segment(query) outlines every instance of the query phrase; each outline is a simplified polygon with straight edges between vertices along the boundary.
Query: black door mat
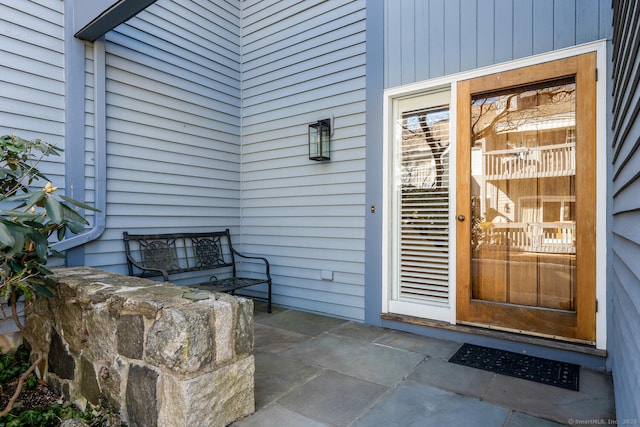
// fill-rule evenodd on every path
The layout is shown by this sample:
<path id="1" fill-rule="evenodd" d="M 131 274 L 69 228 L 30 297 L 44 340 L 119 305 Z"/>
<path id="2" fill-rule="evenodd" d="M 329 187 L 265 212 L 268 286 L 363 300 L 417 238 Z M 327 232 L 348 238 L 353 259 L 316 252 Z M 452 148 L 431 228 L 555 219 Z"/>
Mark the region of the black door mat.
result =
<path id="1" fill-rule="evenodd" d="M 451 357 L 450 362 L 528 380 L 572 390 L 578 391 L 579 381 L 579 366 L 574 364 L 562 362 L 501 350 L 484 347 L 471 344 L 465 344 Z"/>

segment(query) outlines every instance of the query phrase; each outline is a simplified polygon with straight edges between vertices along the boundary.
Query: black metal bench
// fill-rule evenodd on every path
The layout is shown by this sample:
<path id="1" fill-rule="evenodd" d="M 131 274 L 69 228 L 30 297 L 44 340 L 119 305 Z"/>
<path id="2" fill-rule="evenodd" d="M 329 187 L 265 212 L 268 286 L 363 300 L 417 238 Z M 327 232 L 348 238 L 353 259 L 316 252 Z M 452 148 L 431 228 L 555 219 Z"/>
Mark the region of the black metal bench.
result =
<path id="1" fill-rule="evenodd" d="M 271 312 L 271 294 L 272 282 L 268 260 L 264 257 L 248 256 L 237 251 L 232 246 L 229 229 L 224 231 L 193 233 L 153 234 L 135 234 L 123 233 L 129 275 L 141 277 L 156 277 L 161 276 L 166 281 L 177 274 L 202 271 L 204 273 L 210 272 L 212 274 L 206 281 L 191 284 L 187 286 L 217 292 L 224 292 L 233 294 L 239 289 L 262 284 L 267 284 L 267 297 L 249 296 L 252 298 L 266 301 L 268 306 L 268 312 Z M 258 261 L 261 266 L 264 262 L 264 276 L 259 278 L 238 277 L 236 267 L 236 256 L 246 259 Z M 218 279 L 217 275 L 226 276 Z"/>

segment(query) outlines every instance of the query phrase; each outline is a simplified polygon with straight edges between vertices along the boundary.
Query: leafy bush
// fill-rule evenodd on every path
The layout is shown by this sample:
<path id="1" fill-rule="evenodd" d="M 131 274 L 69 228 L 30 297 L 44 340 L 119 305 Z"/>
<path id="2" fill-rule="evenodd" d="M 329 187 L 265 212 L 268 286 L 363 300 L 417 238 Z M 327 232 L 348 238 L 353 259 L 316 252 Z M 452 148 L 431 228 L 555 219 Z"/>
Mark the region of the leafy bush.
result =
<path id="1" fill-rule="evenodd" d="M 4 354 L 0 355 L 0 387 L 11 382 L 18 376 L 29 368 L 30 364 L 29 359 L 29 352 L 24 346 L 20 346 L 16 352 L 12 354 Z"/>
<path id="2" fill-rule="evenodd" d="M 45 266 L 51 253 L 49 240 L 53 235 L 62 240 L 68 231 L 75 233 L 81 232 L 88 223 L 77 211 L 78 208 L 94 210 L 93 208 L 56 192 L 57 188 L 36 167 L 48 155 L 58 155 L 63 150 L 39 140 L 28 141 L 13 135 L 5 135 L 0 138 L 0 206 L 5 207 L 0 212 L 0 275 L 0 295 L 7 297 L 14 291 L 24 295 L 28 301 L 35 293 L 50 297 L 51 293 L 44 285 L 43 278 L 51 273 Z M 39 189 L 33 188 L 38 180 L 49 181 Z"/>
<path id="3" fill-rule="evenodd" d="M 46 266 L 49 257 L 56 254 L 50 249 L 50 238 L 63 239 L 68 232 L 77 233 L 83 231 L 88 222 L 78 213 L 79 209 L 96 210 L 89 206 L 58 193 L 57 189 L 37 167 L 46 156 L 58 155 L 62 150 L 55 146 L 39 140 L 29 141 L 14 135 L 0 136 L 0 297 L 7 299 L 11 308 L 11 316 L 32 351 L 31 365 L 20 377 L 16 393 L 9 403 L 0 413 L 0 417 L 9 412 L 24 383 L 43 357 L 42 350 L 21 324 L 16 302 L 23 295 L 27 305 L 37 296 L 49 297 L 53 293 L 46 286 L 45 277 L 51 273 Z"/>

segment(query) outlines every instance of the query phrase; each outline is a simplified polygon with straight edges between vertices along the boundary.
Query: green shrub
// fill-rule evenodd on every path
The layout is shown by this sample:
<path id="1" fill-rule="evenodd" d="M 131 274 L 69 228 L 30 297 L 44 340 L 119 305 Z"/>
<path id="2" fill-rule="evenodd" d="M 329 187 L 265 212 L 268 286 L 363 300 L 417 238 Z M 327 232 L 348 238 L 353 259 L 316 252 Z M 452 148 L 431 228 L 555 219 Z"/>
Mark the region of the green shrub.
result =
<path id="1" fill-rule="evenodd" d="M 15 135 L 0 136 L 0 296 L 7 300 L 11 308 L 10 315 L 31 349 L 32 354 L 31 363 L 19 378 L 17 393 L 22 389 L 24 383 L 34 382 L 29 377 L 43 357 L 43 351 L 38 346 L 38 341 L 27 332 L 20 321 L 20 315 L 17 311 L 17 301 L 22 296 L 28 305 L 36 296 L 50 297 L 52 293 L 44 279 L 52 272 L 46 268 L 49 256 L 56 255 L 50 248 L 50 238 L 64 239 L 67 233 L 80 233 L 88 223 L 78 212 L 81 209 L 96 210 L 91 207 L 60 194 L 45 175 L 39 171 L 38 166 L 43 159 L 52 155 L 58 155 L 62 150 L 55 146 L 39 140 L 28 141 Z M 0 417 L 8 414 L 11 410 L 16 394 L 5 408 L 0 409 Z M 37 416 L 29 412 L 24 416 L 35 422 Z M 11 425 L 15 420 L 9 420 L 5 425 Z M 38 419 L 38 424 L 45 421 Z"/>

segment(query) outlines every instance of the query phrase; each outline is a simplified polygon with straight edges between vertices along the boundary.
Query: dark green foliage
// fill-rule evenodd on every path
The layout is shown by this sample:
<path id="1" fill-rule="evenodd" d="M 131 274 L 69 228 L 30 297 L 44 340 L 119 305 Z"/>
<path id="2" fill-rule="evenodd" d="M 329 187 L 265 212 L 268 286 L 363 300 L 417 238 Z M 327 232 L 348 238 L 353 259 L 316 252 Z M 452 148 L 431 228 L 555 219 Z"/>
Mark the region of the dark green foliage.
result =
<path id="1" fill-rule="evenodd" d="M 24 409 L 16 408 L 10 413 L 0 419 L 0 427 L 20 427 L 35 426 L 40 427 L 59 426 L 63 419 L 77 418 L 92 426 L 102 425 L 106 420 L 108 412 L 101 408 L 99 409 L 89 406 L 84 412 L 72 405 L 57 404 Z M 0 355 L 0 387 L 3 387 L 15 380 L 18 376 L 29 368 L 29 351 L 22 345 L 15 353 Z M 25 388 L 34 388 L 37 383 L 36 375 L 31 375 L 27 381 Z"/>
<path id="2" fill-rule="evenodd" d="M 12 354 L 6 354 L 0 355 L 0 386 L 7 384 L 14 380 L 18 375 L 27 370 L 30 365 L 29 358 L 29 351 L 24 346 L 20 346 L 16 352 Z"/>
<path id="3" fill-rule="evenodd" d="M 53 235 L 62 240 L 68 231 L 75 233 L 81 232 L 88 223 L 76 210 L 81 209 L 96 210 L 91 207 L 63 195 L 56 194 L 56 189 L 36 167 L 46 156 L 57 155 L 63 150 L 39 140 L 29 141 L 13 135 L 0 136 L 0 275 L 0 296 L 9 296 L 13 290 L 29 299 L 35 294 L 51 297 L 51 291 L 47 289 L 43 279 L 50 272 L 45 266 L 51 253 L 49 240 Z"/>
<path id="4" fill-rule="evenodd" d="M 56 427 L 60 425 L 63 420 L 73 418 L 80 419 L 90 426 L 101 426 L 107 419 L 107 414 L 89 406 L 84 412 L 73 406 L 67 406 L 56 404 L 50 406 L 34 408 L 23 411 L 14 411 L 4 417 L 0 418 L 0 427 Z"/>

